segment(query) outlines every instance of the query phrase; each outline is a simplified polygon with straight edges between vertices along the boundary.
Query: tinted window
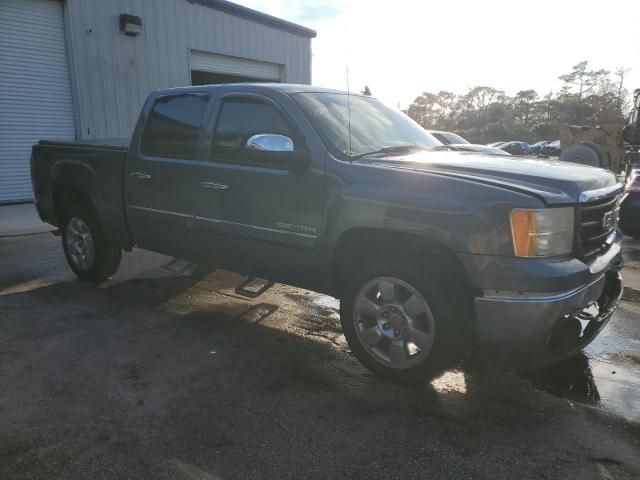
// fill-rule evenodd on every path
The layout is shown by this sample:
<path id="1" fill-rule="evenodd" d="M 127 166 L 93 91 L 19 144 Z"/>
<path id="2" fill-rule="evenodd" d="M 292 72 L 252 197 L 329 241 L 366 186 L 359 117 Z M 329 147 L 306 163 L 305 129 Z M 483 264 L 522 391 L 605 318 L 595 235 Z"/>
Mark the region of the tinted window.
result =
<path id="1" fill-rule="evenodd" d="M 265 103 L 246 101 L 234 101 L 224 101 L 220 111 L 213 139 L 213 154 L 231 154 L 243 151 L 247 140 L 252 136 L 258 134 L 278 134 L 293 137 L 292 132 L 286 121 L 278 110 L 274 107 Z"/>
<path id="2" fill-rule="evenodd" d="M 141 147 L 143 154 L 171 158 L 194 159 L 199 130 L 202 123 L 208 98 L 203 95 L 180 95 L 176 96 L 162 97 L 157 99 L 150 113 L 142 135 Z"/>

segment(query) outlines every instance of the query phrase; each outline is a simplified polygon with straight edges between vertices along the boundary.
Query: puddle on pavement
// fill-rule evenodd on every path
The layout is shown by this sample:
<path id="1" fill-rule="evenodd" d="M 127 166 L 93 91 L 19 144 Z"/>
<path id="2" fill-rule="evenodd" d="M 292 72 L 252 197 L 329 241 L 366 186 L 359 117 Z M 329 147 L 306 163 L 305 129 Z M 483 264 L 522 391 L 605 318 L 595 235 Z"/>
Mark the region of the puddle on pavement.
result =
<path id="1" fill-rule="evenodd" d="M 621 415 L 631 421 L 640 422 L 640 367 L 637 362 L 639 357 L 629 354 L 625 358 L 613 353 L 609 358 L 590 356 L 584 352 L 573 357 L 553 366 L 532 372 L 521 373 L 521 377 L 527 380 L 536 388 L 556 396 L 577 402 L 598 407 L 610 412 Z"/>

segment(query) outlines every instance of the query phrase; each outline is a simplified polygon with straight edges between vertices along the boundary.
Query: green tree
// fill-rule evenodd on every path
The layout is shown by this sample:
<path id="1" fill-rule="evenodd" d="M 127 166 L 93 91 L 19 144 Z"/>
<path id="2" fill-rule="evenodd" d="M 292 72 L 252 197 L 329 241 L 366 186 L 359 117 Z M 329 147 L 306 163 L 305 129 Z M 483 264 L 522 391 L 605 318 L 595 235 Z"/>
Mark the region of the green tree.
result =
<path id="1" fill-rule="evenodd" d="M 592 70 L 588 70 L 588 61 L 583 61 L 573 66 L 572 71 L 566 74 L 557 77 L 564 82 L 562 93 L 566 95 L 572 95 L 576 96 L 578 100 L 582 100 L 583 96 L 592 91 L 602 79 L 608 76 L 610 72 L 604 69 Z"/>
<path id="2" fill-rule="evenodd" d="M 514 113 L 517 118 L 526 125 L 530 125 L 533 118 L 533 113 L 535 108 L 535 104 L 538 98 L 537 91 L 529 89 L 531 90 L 524 90 L 517 92 L 514 98 Z"/>
<path id="3" fill-rule="evenodd" d="M 512 97 L 507 96 L 504 91 L 488 86 L 476 86 L 461 95 L 448 91 L 424 92 L 413 101 L 406 113 L 424 127 L 430 129 L 442 129 L 457 132 L 472 142 L 485 143 L 501 140 L 553 140 L 559 124 L 592 125 L 607 123 L 622 123 L 629 104 L 629 95 L 624 83 L 629 69 L 618 67 L 613 74 L 603 69 L 591 70 L 586 60 L 574 66 L 570 73 L 560 76 L 565 84 L 559 93 L 550 92 L 542 96 L 532 89 L 521 90 Z"/>

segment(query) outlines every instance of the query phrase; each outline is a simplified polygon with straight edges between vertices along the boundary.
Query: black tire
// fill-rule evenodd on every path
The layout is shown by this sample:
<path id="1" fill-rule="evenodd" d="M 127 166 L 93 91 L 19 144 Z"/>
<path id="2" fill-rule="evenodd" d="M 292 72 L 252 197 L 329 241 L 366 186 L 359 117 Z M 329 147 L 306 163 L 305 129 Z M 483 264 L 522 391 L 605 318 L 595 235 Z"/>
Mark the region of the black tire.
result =
<path id="1" fill-rule="evenodd" d="M 438 281 L 437 273 L 419 262 L 405 257 L 377 256 L 364 262 L 346 282 L 340 305 L 340 314 L 343 331 L 347 341 L 355 357 L 368 369 L 375 374 L 392 382 L 404 384 L 424 383 L 437 377 L 460 361 L 469 343 L 470 320 L 459 314 L 455 314 L 454 296 L 445 290 L 443 280 Z M 371 280 L 380 277 L 393 277 L 407 283 L 420 293 L 428 305 L 433 317 L 435 337 L 431 350 L 421 362 L 407 368 L 396 368 L 386 365 L 366 349 L 356 331 L 356 323 L 354 319 L 354 303 L 361 288 Z"/>
<path id="2" fill-rule="evenodd" d="M 77 277 L 82 280 L 96 282 L 101 282 L 107 279 L 117 271 L 121 261 L 122 252 L 121 248 L 111 244 L 103 232 L 93 211 L 85 207 L 78 205 L 71 205 L 65 210 L 62 231 L 62 242 L 64 251 L 68 264 Z M 91 260 L 84 268 L 79 266 L 73 259 L 71 254 L 68 240 L 72 234 L 70 227 L 70 223 L 75 219 L 80 219 L 88 228 L 88 232 L 93 240 L 93 254 Z"/>
<path id="3" fill-rule="evenodd" d="M 580 145 L 574 145 L 562 151 L 562 152 L 559 158 L 560 161 L 570 162 L 589 166 L 603 168 L 603 162 L 597 151 L 586 145 L 578 144 Z"/>

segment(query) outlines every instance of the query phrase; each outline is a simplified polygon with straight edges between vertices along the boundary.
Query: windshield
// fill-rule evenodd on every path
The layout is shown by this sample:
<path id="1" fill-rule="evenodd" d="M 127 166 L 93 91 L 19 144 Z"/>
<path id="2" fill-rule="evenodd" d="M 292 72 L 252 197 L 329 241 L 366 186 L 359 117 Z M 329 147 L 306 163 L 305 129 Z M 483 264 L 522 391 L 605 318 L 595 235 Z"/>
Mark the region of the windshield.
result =
<path id="1" fill-rule="evenodd" d="M 337 156 L 350 158 L 392 147 L 413 146 L 427 150 L 442 144 L 415 122 L 405 115 L 386 106 L 374 98 L 336 93 L 298 93 L 291 95 L 301 107 L 330 149 Z M 351 134 L 349 136 L 349 120 Z"/>

